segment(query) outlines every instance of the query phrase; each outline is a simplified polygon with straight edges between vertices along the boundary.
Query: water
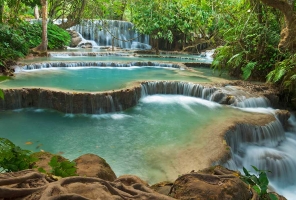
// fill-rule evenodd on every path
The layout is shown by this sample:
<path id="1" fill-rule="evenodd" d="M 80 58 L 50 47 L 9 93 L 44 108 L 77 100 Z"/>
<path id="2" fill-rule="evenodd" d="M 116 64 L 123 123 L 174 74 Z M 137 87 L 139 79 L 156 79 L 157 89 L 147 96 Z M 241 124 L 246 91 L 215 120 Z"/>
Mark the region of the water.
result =
<path id="1" fill-rule="evenodd" d="M 114 39 L 114 46 L 117 46 L 121 48 L 128 49 L 132 48 L 135 49 L 141 48 L 142 49 L 150 49 L 151 47 L 149 44 L 149 35 L 144 35 L 138 34 L 135 30 L 133 24 L 129 22 L 114 20 L 82 20 L 80 24 L 69 28 L 78 32 L 86 39 L 95 41 L 99 46 L 111 46 L 113 37 L 117 38 L 120 40 Z"/>
<path id="2" fill-rule="evenodd" d="M 70 54 L 64 54 L 66 53 L 55 55 L 56 56 L 44 57 L 38 57 L 22 61 L 23 63 L 44 62 L 68 61 L 102 61 L 123 62 L 128 62 L 137 60 L 138 61 L 142 61 L 146 62 L 149 61 L 170 62 L 186 62 L 191 63 L 198 62 L 209 63 L 212 61 L 208 59 L 203 57 L 197 56 L 191 56 L 187 55 L 183 56 L 175 56 L 171 57 L 167 56 L 133 56 L 132 54 L 116 55 L 112 54 L 107 56 L 106 55 L 102 56 L 101 55 L 93 56 L 88 56 L 89 52 L 84 54 L 80 52 L 81 56 L 75 55 L 77 56 L 73 56 Z"/>
<path id="3" fill-rule="evenodd" d="M 194 73 L 189 71 L 172 68 L 148 67 L 66 67 L 54 67 L 37 70 L 25 70 L 15 74 L 17 75 L 12 79 L 0 83 L 0 88 L 12 88 L 33 87 L 52 88 L 76 91 L 102 91 L 119 89 L 124 88 L 136 81 L 151 80 L 176 80 L 194 82 L 211 82 L 211 80 L 201 74 Z"/>
<path id="4" fill-rule="evenodd" d="M 201 134 L 206 134 L 205 128 L 227 116 L 231 116 L 233 112 L 241 112 L 234 109 L 222 106 L 216 103 L 210 102 L 202 99 L 177 95 L 153 95 L 142 98 L 137 106 L 123 112 L 109 114 L 95 115 L 78 115 L 58 113 L 54 111 L 38 109 L 4 111 L 0 116 L 0 122 L 1 136 L 9 139 L 23 148 L 35 151 L 44 150 L 53 153 L 60 153 L 67 158 L 74 159 L 85 153 L 94 153 L 104 158 L 111 166 L 117 176 L 124 174 L 135 174 L 152 183 L 165 180 L 173 180 L 177 178 L 178 174 L 188 172 L 181 170 L 185 167 L 179 163 L 175 163 L 175 157 L 173 157 L 189 146 L 196 143 L 196 138 Z M 184 166 L 194 169 L 197 166 L 188 164 Z M 32 142 L 32 145 L 25 145 L 28 141 Z M 192 151 L 192 156 L 196 155 L 196 151 Z M 164 155 L 167 155 L 164 160 Z"/>
<path id="5" fill-rule="evenodd" d="M 270 181 L 269 185 L 271 190 L 273 190 L 289 199 L 295 199 L 296 193 L 296 175 L 295 171 L 296 165 L 296 159 L 293 154 L 296 143 L 296 122 L 294 114 L 289 120 L 290 126 L 287 131 L 284 131 L 281 125 L 278 121 L 268 125 L 268 126 L 262 128 L 256 127 L 251 127 L 247 125 L 238 125 L 238 128 L 231 133 L 232 136 L 228 138 L 228 142 L 232 149 L 232 160 L 225 164 L 225 166 L 231 169 L 242 171 L 242 166 L 249 170 L 254 174 L 257 173 L 251 168 L 251 164 L 261 170 L 268 170 L 267 174 Z M 250 112 L 274 113 L 274 109 L 259 108 L 261 109 L 245 108 Z M 259 105 L 263 105 L 261 103 L 259 100 Z M 238 135 L 238 137 L 234 137 L 234 135 Z M 248 108 L 249 104 L 246 105 Z"/>

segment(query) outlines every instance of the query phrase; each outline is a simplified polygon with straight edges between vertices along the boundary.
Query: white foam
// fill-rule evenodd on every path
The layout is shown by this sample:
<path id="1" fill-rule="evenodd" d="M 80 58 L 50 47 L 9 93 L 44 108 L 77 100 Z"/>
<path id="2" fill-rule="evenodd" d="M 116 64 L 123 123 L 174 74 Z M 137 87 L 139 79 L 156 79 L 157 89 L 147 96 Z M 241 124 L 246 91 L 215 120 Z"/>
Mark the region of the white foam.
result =
<path id="1" fill-rule="evenodd" d="M 221 107 L 221 105 L 217 103 L 209 101 L 199 98 L 186 96 L 178 95 L 152 95 L 142 98 L 140 101 L 144 103 L 148 103 L 165 104 L 178 104 L 186 108 L 188 108 L 189 105 L 199 104 L 210 108 Z"/>

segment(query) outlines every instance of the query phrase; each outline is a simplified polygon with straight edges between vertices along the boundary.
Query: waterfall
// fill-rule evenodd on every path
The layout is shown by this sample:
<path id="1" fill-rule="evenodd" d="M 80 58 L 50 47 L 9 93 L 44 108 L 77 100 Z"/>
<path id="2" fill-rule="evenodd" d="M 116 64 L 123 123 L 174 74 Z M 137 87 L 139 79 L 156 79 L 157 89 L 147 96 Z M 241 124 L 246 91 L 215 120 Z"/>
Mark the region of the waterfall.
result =
<path id="1" fill-rule="evenodd" d="M 240 101 L 236 101 L 233 105 L 237 107 L 246 108 L 263 107 L 268 107 L 270 106 L 270 102 L 267 98 L 263 97 L 252 97 L 250 98 L 244 98 Z"/>
<path id="2" fill-rule="evenodd" d="M 174 68 L 178 68 L 182 69 L 181 65 L 175 64 L 166 63 L 150 62 L 133 62 L 125 63 L 105 62 L 53 62 L 51 63 L 38 63 L 30 64 L 22 66 L 15 66 L 15 72 L 19 72 L 23 70 L 43 69 L 44 68 L 63 67 L 131 67 L 135 66 L 140 67 L 146 67 L 148 66 L 153 67 Z"/>
<path id="3" fill-rule="evenodd" d="M 261 170 L 268 170 L 267 174 L 270 181 L 270 186 L 275 189 L 278 193 L 283 195 L 288 199 L 294 199 L 295 195 L 294 192 L 296 188 L 296 175 L 295 171 L 296 167 L 296 158 L 293 154 L 296 144 L 296 121 L 293 115 L 289 120 L 289 129 L 285 132 L 281 123 L 278 119 L 264 126 L 258 126 L 242 124 L 238 124 L 231 130 L 226 133 L 225 138 L 231 150 L 232 159 L 222 165 L 228 168 L 235 170 L 242 170 L 242 166 L 256 174 L 251 167 L 251 164 Z"/>
<path id="4" fill-rule="evenodd" d="M 79 32 L 85 39 L 89 40 L 93 40 L 100 46 L 112 46 L 112 37 L 118 38 L 119 40 L 115 39 L 113 45 L 124 49 L 151 49 L 151 46 L 149 44 L 149 35 L 141 35 L 136 32 L 132 23 L 123 21 L 113 20 L 83 20 L 80 24 L 72 27 L 69 29 Z M 131 40 L 127 42 L 121 40 Z"/>
<path id="5" fill-rule="evenodd" d="M 150 82 L 143 82 L 141 85 L 142 97 L 144 97 L 148 95 L 159 94 L 179 94 L 187 96 L 197 97 L 209 100 L 210 99 L 212 94 L 218 89 L 214 88 L 206 88 L 203 86 L 199 84 L 189 83 L 185 82 L 163 81 L 152 81 Z"/>

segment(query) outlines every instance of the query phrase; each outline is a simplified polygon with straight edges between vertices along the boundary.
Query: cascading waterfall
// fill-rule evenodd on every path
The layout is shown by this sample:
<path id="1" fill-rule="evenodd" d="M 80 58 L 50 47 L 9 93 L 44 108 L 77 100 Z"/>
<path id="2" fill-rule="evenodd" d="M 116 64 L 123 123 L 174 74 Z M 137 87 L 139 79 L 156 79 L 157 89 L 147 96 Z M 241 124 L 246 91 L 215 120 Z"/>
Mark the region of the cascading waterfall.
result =
<path id="1" fill-rule="evenodd" d="M 161 81 L 155 81 L 153 82 L 145 82 L 141 84 L 141 93 L 142 97 L 144 97 L 148 95 L 159 94 L 179 94 L 187 96 L 198 97 L 200 98 L 209 100 L 214 93 L 217 89 L 215 88 L 207 88 L 199 84 L 190 83 L 184 82 Z"/>
<path id="2" fill-rule="evenodd" d="M 135 66 L 139 67 L 144 66 L 154 66 L 158 67 L 177 68 L 182 68 L 180 65 L 176 64 L 165 63 L 151 62 L 135 62 L 125 63 L 107 62 L 54 62 L 50 63 L 37 63 L 20 66 L 15 66 L 15 72 L 18 72 L 22 70 L 26 70 L 41 69 L 45 68 L 62 67 L 130 67 Z"/>
<path id="3" fill-rule="evenodd" d="M 252 171 L 251 165 L 256 166 L 258 169 L 271 171 L 271 173 L 267 173 L 270 180 L 271 187 L 275 189 L 279 193 L 290 199 L 294 196 L 291 191 L 295 191 L 296 187 L 296 176 L 295 172 L 296 166 L 296 158 L 292 154 L 296 144 L 296 137 L 295 132 L 296 122 L 294 118 L 288 120 L 292 130 L 292 132 L 284 130 L 282 125 L 279 120 L 270 123 L 264 126 L 258 126 L 242 124 L 238 124 L 234 129 L 227 132 L 225 136 L 228 145 L 231 147 L 232 159 L 223 165 L 226 167 L 235 170 L 240 170 L 244 167 Z"/>
<path id="4" fill-rule="evenodd" d="M 83 113 L 98 114 L 114 112 L 127 109 L 135 106 L 140 98 L 148 95 L 159 94 L 178 94 L 195 97 L 217 102 L 223 102 L 231 96 L 232 101 L 227 102 L 234 106 L 243 107 L 239 109 L 245 109 L 263 107 L 268 107 L 269 101 L 265 98 L 250 98 L 238 96 L 233 96 L 235 93 L 228 93 L 224 88 L 206 87 L 199 84 L 185 82 L 171 81 L 152 81 L 148 82 L 143 82 L 135 88 L 105 93 L 80 93 L 58 92 L 40 89 L 16 89 L 4 90 L 5 95 L 5 99 L 0 101 L 0 109 L 15 109 L 31 107 L 55 109 L 67 113 Z M 296 189 L 296 174 L 293 172 L 296 167 L 296 158 L 290 154 L 296 145 L 296 122 L 295 118 L 290 118 L 290 127 L 291 131 L 285 132 L 280 121 L 276 120 L 264 126 L 258 126 L 242 124 L 237 124 L 235 128 L 226 133 L 225 138 L 232 151 L 232 160 L 228 161 L 225 166 L 232 169 L 241 169 L 243 166 L 249 169 L 252 164 L 260 169 L 273 171 L 269 175 L 272 185 L 277 191 L 285 196 L 289 196 L 283 188 L 292 185 Z M 268 110 L 269 114 L 272 111 Z"/>
<path id="5" fill-rule="evenodd" d="M 296 128 L 296 121 L 293 117 L 290 121 L 290 126 L 291 132 L 285 132 L 281 123 L 278 119 L 264 126 L 259 126 L 244 124 L 237 124 L 234 129 L 231 130 L 226 133 L 225 138 L 227 143 L 231 148 L 232 159 L 225 163 L 224 166 L 233 170 L 242 169 L 243 166 L 250 170 L 252 165 L 262 170 L 268 170 L 273 173 L 268 173 L 272 187 L 276 188 L 276 191 L 289 198 L 290 190 L 281 189 L 292 185 L 293 190 L 292 191 L 296 189 L 296 176 L 295 172 L 296 166 L 296 158 L 291 155 L 296 145 L 296 136 L 295 132 Z M 144 96 L 156 94 L 180 94 L 188 96 L 192 96 L 218 102 L 223 102 L 228 95 L 224 89 L 220 90 L 216 88 L 207 88 L 198 84 L 179 82 L 172 82 L 161 81 L 157 82 L 146 82 L 141 84 L 141 91 L 142 97 Z M 253 98 L 242 97 L 238 95 L 234 97 L 234 102 L 230 102 L 232 106 L 239 107 L 242 109 L 268 107 L 270 103 L 268 99 L 264 97 L 251 97 Z M 268 110 L 264 110 L 264 112 L 275 113 L 275 111 Z"/>
<path id="6" fill-rule="evenodd" d="M 80 24 L 72 27 L 69 29 L 79 32 L 85 39 L 89 40 L 93 40 L 100 46 L 112 46 L 112 37 L 119 38 L 114 40 L 114 46 L 116 46 L 125 49 L 150 49 L 151 47 L 149 44 L 149 35 L 141 35 L 136 32 L 132 23 L 123 21 L 113 20 L 83 20 Z M 133 39 L 135 40 L 125 42 L 126 40 L 130 40 Z"/>

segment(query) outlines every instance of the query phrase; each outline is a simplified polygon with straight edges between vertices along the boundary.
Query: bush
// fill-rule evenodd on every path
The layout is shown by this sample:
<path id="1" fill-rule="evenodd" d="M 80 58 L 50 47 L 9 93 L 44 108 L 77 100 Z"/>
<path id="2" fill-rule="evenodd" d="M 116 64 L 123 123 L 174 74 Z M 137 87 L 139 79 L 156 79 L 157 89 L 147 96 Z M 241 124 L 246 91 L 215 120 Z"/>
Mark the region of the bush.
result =
<path id="1" fill-rule="evenodd" d="M 19 31 L 7 25 L 1 24 L 0 25 L 0 66 L 5 66 L 10 62 L 15 60 L 18 58 L 23 57 L 28 53 L 29 47 L 24 37 L 19 34 Z"/>
<path id="2" fill-rule="evenodd" d="M 5 138 L 0 138 L 0 168 L 2 168 L 2 171 L 11 172 L 13 172 L 32 168 L 34 164 L 34 162 L 38 160 L 37 159 L 32 157 L 31 154 L 32 152 L 28 150 L 24 150 L 14 144 L 9 140 Z"/>
<path id="3" fill-rule="evenodd" d="M 47 31 L 48 37 L 48 49 L 50 50 L 63 48 L 65 46 L 69 45 L 71 38 L 68 32 L 54 24 L 50 23 L 49 22 Z M 19 27 L 27 42 L 28 42 L 29 48 L 33 48 L 37 46 L 41 43 L 42 40 L 41 35 L 42 31 L 42 27 L 41 23 L 35 23 L 31 24 L 27 22 L 23 22 Z"/>
<path id="4" fill-rule="evenodd" d="M 16 28 L 11 27 L 7 25 L 0 24 L 0 67 L 7 67 L 15 63 L 15 59 L 16 60 L 25 56 L 29 53 L 29 49 L 37 46 L 41 43 L 42 37 L 41 39 L 42 28 L 40 23 L 31 24 L 27 22 L 22 22 L 16 26 Z M 68 32 L 54 24 L 48 24 L 48 50 L 56 49 L 60 49 L 69 44 L 71 39 L 71 38 Z"/>

